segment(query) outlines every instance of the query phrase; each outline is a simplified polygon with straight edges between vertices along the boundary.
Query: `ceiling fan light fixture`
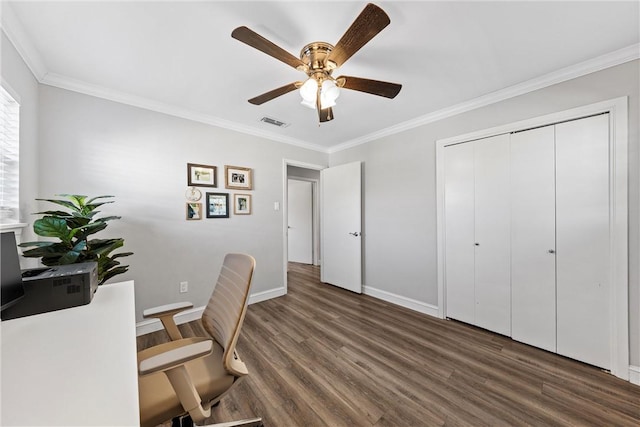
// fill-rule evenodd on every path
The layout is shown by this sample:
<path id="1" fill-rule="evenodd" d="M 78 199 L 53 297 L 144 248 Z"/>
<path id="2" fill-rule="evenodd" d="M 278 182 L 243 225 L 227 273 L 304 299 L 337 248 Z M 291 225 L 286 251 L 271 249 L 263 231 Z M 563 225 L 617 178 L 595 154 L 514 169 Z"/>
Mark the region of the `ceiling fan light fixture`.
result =
<path id="1" fill-rule="evenodd" d="M 300 94 L 303 99 L 303 105 L 308 105 L 305 103 L 313 103 L 315 106 L 318 85 L 316 80 L 312 78 L 308 78 L 304 83 L 299 90 Z"/>
<path id="2" fill-rule="evenodd" d="M 339 97 L 340 93 L 339 89 L 333 80 L 326 79 L 322 82 L 321 89 L 321 104 L 323 109 L 325 108 L 332 107 L 336 105 L 336 99 Z"/>
<path id="3" fill-rule="evenodd" d="M 307 100 L 303 99 L 300 104 L 311 109 L 316 109 L 316 103 L 315 99 L 313 100 Z"/>

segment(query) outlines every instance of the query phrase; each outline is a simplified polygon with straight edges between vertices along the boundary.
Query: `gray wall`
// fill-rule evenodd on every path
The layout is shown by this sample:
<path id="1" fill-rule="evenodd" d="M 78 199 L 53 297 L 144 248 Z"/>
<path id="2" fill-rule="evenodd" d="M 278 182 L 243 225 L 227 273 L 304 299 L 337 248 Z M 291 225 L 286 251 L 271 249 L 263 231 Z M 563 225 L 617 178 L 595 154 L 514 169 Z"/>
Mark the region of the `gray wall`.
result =
<path id="1" fill-rule="evenodd" d="M 283 178 L 283 158 L 317 164 L 328 164 L 326 154 L 279 143 L 101 99 L 47 86 L 40 86 L 40 148 L 38 153 L 40 165 L 39 195 L 45 198 L 61 192 L 94 195 L 113 194 L 117 201 L 103 210 L 105 215 L 114 214 L 123 216 L 121 220 L 112 222 L 103 233 L 107 236 L 125 237 L 125 250 L 133 251 L 136 255 L 122 259 L 131 265 L 129 272 L 116 280 L 134 279 L 136 283 L 136 307 L 139 320 L 142 309 L 157 305 L 186 300 L 193 302 L 196 307 L 205 304 L 218 273 L 224 254 L 228 252 L 244 252 L 252 254 L 257 259 L 257 269 L 254 277 L 253 294 L 280 288 L 284 285 L 282 211 L 274 211 L 274 201 L 282 204 Z M 224 188 L 224 164 L 253 168 L 252 214 L 222 219 L 185 220 L 186 166 L 188 162 L 218 166 L 218 189 L 200 188 L 204 197 L 205 191 L 235 193 Z M 188 280 L 190 291 L 185 294 L 178 293 L 178 283 Z"/>
<path id="2" fill-rule="evenodd" d="M 631 365 L 640 365 L 640 338 L 639 227 L 640 223 L 639 206 L 639 61 L 634 61 L 436 122 L 333 154 L 329 157 L 331 166 L 358 160 L 364 161 L 364 205 L 365 285 L 437 306 L 436 190 L 435 179 L 435 140 L 447 138 L 622 96 L 629 96 L 629 285 Z"/>

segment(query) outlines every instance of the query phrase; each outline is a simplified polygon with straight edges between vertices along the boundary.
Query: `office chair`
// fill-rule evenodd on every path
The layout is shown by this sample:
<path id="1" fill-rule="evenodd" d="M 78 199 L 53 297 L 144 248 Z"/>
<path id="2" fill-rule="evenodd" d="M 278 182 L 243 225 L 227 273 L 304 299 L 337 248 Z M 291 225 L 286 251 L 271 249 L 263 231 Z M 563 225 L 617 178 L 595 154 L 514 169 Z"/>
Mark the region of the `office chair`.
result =
<path id="1" fill-rule="evenodd" d="M 248 373 L 246 366 L 237 355 L 235 347 L 245 315 L 255 262 L 252 256 L 241 254 L 227 254 L 225 258 L 215 287 L 202 315 L 202 324 L 209 337 L 183 338 L 175 323 L 173 315 L 194 306 L 190 303 L 171 304 L 143 311 L 144 318 L 159 318 L 172 341 L 138 352 L 140 416 L 141 426 L 154 426 L 172 419 L 176 420 L 186 414 L 197 424 L 210 416 L 211 409 L 230 388 Z M 262 426 L 261 419 L 257 418 L 236 423 L 225 423 L 220 425 Z"/>

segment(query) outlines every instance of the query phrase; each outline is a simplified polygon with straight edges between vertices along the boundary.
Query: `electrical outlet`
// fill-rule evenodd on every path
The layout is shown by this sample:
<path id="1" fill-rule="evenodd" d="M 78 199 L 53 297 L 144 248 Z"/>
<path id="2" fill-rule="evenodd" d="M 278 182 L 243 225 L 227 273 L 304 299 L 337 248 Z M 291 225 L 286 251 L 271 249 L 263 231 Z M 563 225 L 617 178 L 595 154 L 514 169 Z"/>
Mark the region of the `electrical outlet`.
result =
<path id="1" fill-rule="evenodd" d="M 185 293 L 188 292 L 188 282 L 186 281 L 182 282 L 180 282 L 179 292 L 181 293 Z"/>

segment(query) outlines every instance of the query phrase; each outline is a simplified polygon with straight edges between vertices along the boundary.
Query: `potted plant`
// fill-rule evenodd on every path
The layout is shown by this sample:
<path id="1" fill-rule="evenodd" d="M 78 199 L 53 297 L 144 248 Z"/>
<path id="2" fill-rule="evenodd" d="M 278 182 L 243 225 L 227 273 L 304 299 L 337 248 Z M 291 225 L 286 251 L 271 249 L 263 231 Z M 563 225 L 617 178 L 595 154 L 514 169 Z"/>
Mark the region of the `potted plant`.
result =
<path id="1" fill-rule="evenodd" d="M 98 276 L 98 284 L 101 285 L 111 278 L 127 271 L 129 266 L 122 266 L 117 259 L 134 254 L 130 252 L 124 252 L 113 254 L 111 253 L 124 245 L 124 238 L 96 239 L 89 239 L 89 237 L 106 228 L 108 221 L 122 218 L 118 216 L 109 216 L 95 219 L 95 215 L 99 213 L 96 208 L 114 201 L 103 201 L 114 196 L 99 196 L 88 199 L 82 195 L 58 194 L 67 199 L 35 199 L 50 202 L 63 207 L 68 210 L 54 210 L 36 213 L 44 216 L 34 222 L 33 229 L 38 236 L 58 238 L 60 241 L 41 241 L 21 243 L 20 247 L 33 247 L 23 252 L 24 257 L 39 257 L 44 265 L 49 266 L 72 264 L 93 261 L 97 262 Z"/>

